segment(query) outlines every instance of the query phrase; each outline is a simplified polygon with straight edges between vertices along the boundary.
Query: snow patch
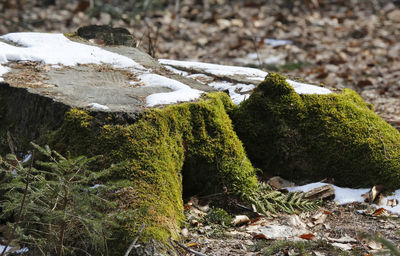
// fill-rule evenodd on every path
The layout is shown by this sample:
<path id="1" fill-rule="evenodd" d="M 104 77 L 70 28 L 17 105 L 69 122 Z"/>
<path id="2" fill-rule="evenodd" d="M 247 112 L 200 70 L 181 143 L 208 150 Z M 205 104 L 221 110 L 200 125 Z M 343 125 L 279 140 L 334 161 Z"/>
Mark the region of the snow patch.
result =
<path id="1" fill-rule="evenodd" d="M 158 61 L 162 64 L 177 67 L 170 71 L 172 71 L 177 73 L 182 71 L 175 69 L 177 68 L 188 69 L 192 69 L 199 68 L 204 70 L 208 74 L 218 76 L 223 76 L 227 77 L 231 76 L 238 75 L 246 76 L 247 78 L 256 82 L 260 82 L 264 80 L 268 73 L 254 68 L 220 65 L 216 64 L 205 63 L 199 62 L 181 61 L 162 59 Z M 329 89 L 313 85 L 298 82 L 287 79 L 286 81 L 293 87 L 298 94 L 329 94 L 333 92 Z M 208 84 L 219 90 L 230 90 L 227 82 L 221 81 L 223 82 L 217 82 Z M 239 101 L 243 100 L 243 98 L 248 96 L 232 93 L 233 97 L 232 100 Z"/>
<path id="2" fill-rule="evenodd" d="M 172 66 L 165 65 L 164 67 L 170 71 L 176 74 L 178 74 L 184 76 L 188 76 L 189 74 L 188 72 L 180 70 L 177 69 L 172 67 Z"/>
<path id="3" fill-rule="evenodd" d="M 1 59 L 0 60 L 0 82 L 4 81 L 4 80 L 1 76 L 8 72 L 9 72 L 10 69 L 1 65 L 2 61 L 1 63 Z M 1 55 L 0 57 L 1 58 Z"/>
<path id="4" fill-rule="evenodd" d="M 262 41 L 266 44 L 273 46 L 273 47 L 278 46 L 286 45 L 294 43 L 290 40 L 284 40 L 268 38 L 266 38 Z"/>
<path id="5" fill-rule="evenodd" d="M 96 184 L 88 188 L 91 189 L 95 189 L 101 187 L 105 187 L 105 185 L 101 184 Z"/>
<path id="6" fill-rule="evenodd" d="M 13 252 L 15 254 L 19 254 L 26 253 L 30 250 L 29 249 L 25 247 L 25 248 L 20 249 Z M 14 248 L 9 246 L 8 246 L 5 252 L 6 252 L 6 254 L 12 249 Z M 0 246 L 0 253 L 4 250 L 5 246 L 1 245 Z"/>
<path id="7" fill-rule="evenodd" d="M 311 183 L 306 185 L 294 187 L 290 187 L 286 188 L 288 191 L 292 192 L 294 191 L 307 192 L 315 188 L 320 187 L 326 185 L 330 185 L 334 187 L 335 193 L 335 199 L 339 205 L 344 204 L 356 202 L 364 202 L 364 198 L 362 195 L 369 192 L 371 190 L 363 188 L 360 189 L 344 188 L 333 185 L 326 183 L 316 182 L 318 183 Z M 384 208 L 394 214 L 400 214 L 400 205 L 393 207 L 386 205 L 387 201 L 391 199 L 396 199 L 400 201 L 400 189 L 394 192 L 393 195 L 383 198 L 382 205 L 374 205 L 380 208 Z"/>
<path id="8" fill-rule="evenodd" d="M 138 77 L 146 86 L 151 87 L 166 87 L 174 91 L 171 92 L 163 93 L 157 93 L 150 95 L 146 97 L 146 106 L 151 107 L 158 105 L 163 105 L 194 100 L 199 98 L 203 92 L 199 90 L 193 89 L 186 85 L 180 82 L 160 75 L 154 74 L 143 74 Z"/>
<path id="9" fill-rule="evenodd" d="M 32 156 L 32 155 L 33 154 L 29 153 L 23 156 L 23 158 L 22 163 L 26 163 L 31 160 Z"/>
<path id="10" fill-rule="evenodd" d="M 87 105 L 87 107 L 98 110 L 109 110 L 109 107 L 107 106 L 96 103 L 91 103 Z"/>
<path id="11" fill-rule="evenodd" d="M 286 81 L 291 85 L 298 94 L 328 94 L 332 93 L 332 91 L 326 88 L 321 87 L 304 83 L 302 83 L 294 81 L 287 79 Z"/>
<path id="12" fill-rule="evenodd" d="M 172 66 L 179 68 L 188 69 L 198 68 L 203 69 L 206 73 L 217 76 L 224 76 L 243 75 L 248 77 L 249 79 L 254 78 L 263 80 L 269 73 L 262 71 L 258 69 L 245 67 L 231 66 L 214 64 L 208 63 L 198 62 L 184 61 L 180 61 L 164 59 L 158 59 L 161 64 Z"/>
<path id="13" fill-rule="evenodd" d="M 209 83 L 209 85 L 221 91 L 228 90 L 232 101 L 234 104 L 239 105 L 239 104 L 250 96 L 250 92 L 255 88 L 255 85 L 249 84 L 244 84 L 238 83 L 240 84 L 234 84 L 229 82 L 223 81 L 219 82 L 213 82 Z"/>
<path id="14" fill-rule="evenodd" d="M 21 46 L 14 46 L 6 43 L 0 42 L 0 64 L 10 61 L 32 61 L 44 63 L 46 64 L 72 66 L 79 64 L 110 64 L 117 68 L 132 68 L 145 70 L 145 68 L 128 57 L 107 51 L 95 46 L 91 46 L 71 41 L 62 34 L 41 33 L 29 32 L 25 32 L 21 33 L 11 33 L 1 36 L 0 38 L 7 41 L 16 43 Z M 0 75 L 5 73 L 4 67 L 0 69 Z"/>

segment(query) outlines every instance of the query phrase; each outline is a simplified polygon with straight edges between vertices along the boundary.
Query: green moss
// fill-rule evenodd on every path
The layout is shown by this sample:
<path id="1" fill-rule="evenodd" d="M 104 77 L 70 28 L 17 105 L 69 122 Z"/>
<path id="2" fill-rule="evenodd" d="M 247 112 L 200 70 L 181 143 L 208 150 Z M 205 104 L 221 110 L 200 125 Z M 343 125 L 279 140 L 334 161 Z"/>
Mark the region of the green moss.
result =
<path id="1" fill-rule="evenodd" d="M 349 89 L 345 89 L 341 92 L 323 95 L 300 95 L 285 81 L 285 77 L 275 74 L 270 74 L 254 91 L 250 98 L 231 114 L 238 136 L 243 142 L 253 164 L 271 174 L 276 174 L 289 178 L 311 178 L 316 180 L 328 177 L 334 178 L 336 183 L 345 186 L 370 186 L 376 184 L 383 184 L 388 188 L 394 189 L 400 187 L 400 133 L 372 111 L 370 104 L 365 103 L 357 93 Z"/>
<path id="2" fill-rule="evenodd" d="M 219 224 L 223 226 L 230 226 L 233 219 L 224 209 L 218 208 L 211 208 L 206 217 L 207 221 L 211 224 Z"/>
<path id="3" fill-rule="evenodd" d="M 65 116 L 64 124 L 47 138 L 59 152 L 68 151 L 72 155 L 104 155 L 97 163 L 97 169 L 110 167 L 109 186 L 118 183 L 115 199 L 119 203 L 121 211 L 118 215 L 124 228 L 116 233 L 116 247 L 125 248 L 130 242 L 142 223 L 147 223 L 146 228 L 140 237 L 144 242 L 153 239 L 165 241 L 171 236 L 175 238 L 179 236 L 179 228 L 184 219 L 182 197 L 182 178 L 187 193 L 210 193 L 226 190 L 236 193 L 245 193 L 257 187 L 257 179 L 253 168 L 245 153 L 241 143 L 232 128 L 231 121 L 224 107 L 232 109 L 233 105 L 225 93 L 211 93 L 197 103 L 185 103 L 166 107 L 162 109 L 149 109 L 134 124 L 118 125 L 107 123 L 107 118 L 101 122 L 89 113 L 82 110 L 72 109 Z"/>

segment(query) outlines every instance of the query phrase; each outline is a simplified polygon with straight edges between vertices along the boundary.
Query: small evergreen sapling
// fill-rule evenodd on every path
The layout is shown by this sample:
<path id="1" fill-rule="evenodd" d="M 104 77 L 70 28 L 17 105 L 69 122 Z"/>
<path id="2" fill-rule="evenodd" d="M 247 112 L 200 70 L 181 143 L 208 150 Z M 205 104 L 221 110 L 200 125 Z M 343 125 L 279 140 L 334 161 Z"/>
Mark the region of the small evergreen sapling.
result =
<path id="1" fill-rule="evenodd" d="M 27 167 L 13 155 L 9 155 L 5 160 L 1 159 L 0 178 L 0 190 L 3 194 L 0 204 L 0 221 L 7 221 L 11 228 L 15 230 L 15 238 L 19 244 L 27 246 L 34 255 L 108 255 L 107 243 L 110 239 L 112 230 L 117 224 L 112 221 L 112 213 L 115 205 L 104 198 L 107 190 L 104 186 L 97 188 L 89 186 L 108 171 L 93 172 L 88 169 L 88 164 L 96 159 L 82 156 L 69 159 L 52 150 L 47 146 L 43 148 L 32 143 L 34 148 L 42 154 L 49 161 L 36 161 L 34 167 Z"/>

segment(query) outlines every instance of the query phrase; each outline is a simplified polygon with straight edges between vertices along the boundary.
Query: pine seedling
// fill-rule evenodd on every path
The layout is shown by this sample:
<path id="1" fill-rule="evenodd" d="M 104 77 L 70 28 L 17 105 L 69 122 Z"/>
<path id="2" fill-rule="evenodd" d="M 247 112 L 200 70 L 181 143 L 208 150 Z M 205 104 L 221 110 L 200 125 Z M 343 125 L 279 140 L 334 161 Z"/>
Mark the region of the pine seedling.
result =
<path id="1" fill-rule="evenodd" d="M 48 161 L 36 161 L 34 168 L 27 167 L 13 155 L 2 161 L 0 171 L 3 175 L 3 180 L 0 184 L 0 191 L 4 192 L 0 206 L 2 210 L 0 214 L 0 220 L 8 221 L 10 226 L 18 225 L 15 236 L 20 244 L 27 246 L 37 254 L 54 255 L 81 255 L 85 254 L 108 255 L 107 242 L 110 238 L 112 228 L 117 225 L 110 217 L 114 204 L 105 199 L 99 192 L 100 190 L 90 187 L 93 181 L 93 177 L 101 177 L 102 172 L 94 173 L 88 169 L 88 165 L 96 159 L 82 156 L 69 159 L 52 150 L 48 146 L 42 147 L 32 143 L 33 147 L 45 157 Z M 18 222 L 18 209 L 21 209 L 21 217 Z M 22 203 L 25 196 L 25 203 Z M 24 187 L 28 187 L 25 192 Z"/>

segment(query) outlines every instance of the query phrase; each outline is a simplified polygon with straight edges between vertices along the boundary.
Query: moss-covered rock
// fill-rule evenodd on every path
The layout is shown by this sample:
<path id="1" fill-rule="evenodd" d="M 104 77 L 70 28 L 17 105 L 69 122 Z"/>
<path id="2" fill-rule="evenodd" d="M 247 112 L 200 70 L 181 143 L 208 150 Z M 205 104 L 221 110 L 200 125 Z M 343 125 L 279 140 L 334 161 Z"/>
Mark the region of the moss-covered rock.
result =
<path id="1" fill-rule="evenodd" d="M 116 186 L 117 191 L 113 197 L 119 203 L 121 222 L 125 228 L 116 233 L 114 248 L 125 249 L 135 235 L 142 223 L 146 223 L 146 228 L 140 237 L 144 242 L 152 240 L 165 241 L 171 236 L 175 238 L 179 236 L 180 225 L 184 220 L 182 198 L 182 175 L 184 180 L 184 189 L 189 193 L 210 193 L 225 190 L 236 193 L 245 193 L 257 187 L 257 179 L 253 168 L 247 157 L 240 141 L 233 130 L 230 119 L 225 109 L 234 107 L 225 93 L 211 93 L 198 102 L 174 105 L 159 109 L 149 109 L 135 122 L 128 124 L 116 124 L 111 116 L 101 118 L 92 113 L 77 109 L 72 109 L 67 112 L 63 123 L 59 129 L 41 138 L 42 142 L 49 142 L 53 148 L 62 153 L 69 152 L 70 156 L 83 155 L 91 156 L 100 154 L 104 157 L 96 163 L 103 168 L 110 168 L 108 186 Z"/>
<path id="2" fill-rule="evenodd" d="M 383 184 L 388 188 L 393 189 L 400 187 L 400 133 L 394 128 L 373 112 L 372 105 L 366 103 L 357 93 L 349 89 L 336 93 L 322 95 L 312 94 L 299 95 L 286 81 L 285 77 L 275 74 L 271 74 L 256 88 L 250 98 L 235 109 L 231 111 L 231 116 L 238 135 L 244 144 L 250 159 L 255 166 L 270 174 L 276 174 L 288 178 L 308 178 L 316 180 L 328 177 L 334 178 L 337 184 L 356 187 Z"/>

